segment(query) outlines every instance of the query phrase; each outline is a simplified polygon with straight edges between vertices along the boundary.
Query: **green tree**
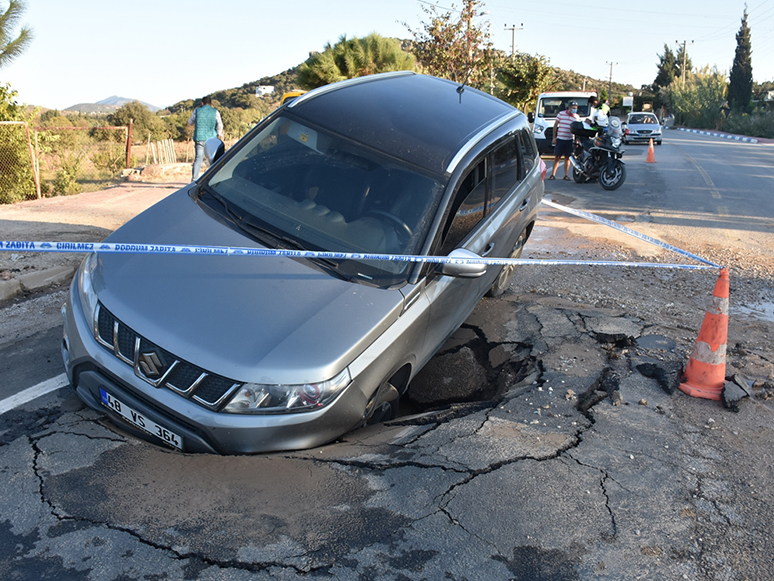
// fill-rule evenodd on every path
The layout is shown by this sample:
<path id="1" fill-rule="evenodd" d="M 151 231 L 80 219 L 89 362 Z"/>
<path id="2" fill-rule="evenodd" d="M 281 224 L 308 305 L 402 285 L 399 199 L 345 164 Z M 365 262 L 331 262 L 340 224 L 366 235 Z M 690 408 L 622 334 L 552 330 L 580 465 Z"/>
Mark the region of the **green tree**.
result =
<path id="1" fill-rule="evenodd" d="M 483 88 L 491 82 L 496 64 L 499 58 L 491 43 L 487 25 L 480 27 L 474 23 L 474 18 L 480 15 L 478 8 L 481 3 L 479 0 L 465 0 L 465 7 L 459 12 L 453 8 L 445 13 L 439 13 L 436 5 L 421 6 L 429 20 L 422 23 L 422 30 L 413 30 L 404 23 L 414 38 L 413 51 L 424 70 L 430 74 L 461 83 L 465 83 L 477 88 Z M 453 16 L 457 12 L 459 17 Z"/>
<path id="2" fill-rule="evenodd" d="M 15 124 L 11 125 L 0 125 L 0 204 L 5 204 L 36 197 L 35 181 L 33 176 L 27 135 L 22 125 Z M 0 121 L 19 121 L 29 123 L 36 112 L 26 114 L 23 108 L 16 101 L 16 93 L 8 84 L 0 84 Z"/>
<path id="3" fill-rule="evenodd" d="M 122 126 L 129 126 L 130 119 L 133 123 L 133 141 L 144 141 L 150 132 L 152 140 L 167 138 L 168 136 L 163 123 L 161 119 L 149 111 L 146 106 L 137 101 L 133 101 L 122 106 L 114 113 L 109 116 L 108 120 L 111 125 Z"/>
<path id="4" fill-rule="evenodd" d="M 527 54 L 520 53 L 503 60 L 497 69 L 496 78 L 498 82 L 496 93 L 498 97 L 522 110 L 527 110 L 536 101 L 537 97 L 549 84 L 554 76 L 554 71 L 546 57 L 539 55 L 534 56 Z"/>
<path id="5" fill-rule="evenodd" d="M 747 23 L 747 11 L 745 7 L 740 28 L 736 36 L 737 45 L 734 59 L 730 74 L 728 98 L 731 109 L 738 112 L 749 112 L 751 108 L 752 92 L 753 84 L 751 54 L 751 33 Z"/>
<path id="6" fill-rule="evenodd" d="M 413 55 L 404 51 L 398 40 L 387 38 L 374 33 L 362 38 L 348 39 L 342 35 L 335 45 L 327 44 L 323 52 L 314 54 L 300 66 L 297 79 L 299 85 L 305 89 L 311 89 L 341 80 L 383 72 L 415 69 L 415 59 Z"/>
<path id="7" fill-rule="evenodd" d="M 667 44 L 664 44 L 664 53 L 657 55 L 659 57 L 658 72 L 656 77 L 653 82 L 655 92 L 657 92 L 660 88 L 669 86 L 673 81 L 678 72 L 678 69 L 675 55 Z"/>
<path id="8" fill-rule="evenodd" d="M 22 117 L 23 110 L 21 106 L 19 106 L 15 99 L 17 94 L 8 84 L 0 84 L 0 121 L 18 121 L 23 120 Z"/>
<path id="9" fill-rule="evenodd" d="M 29 45 L 33 37 L 32 31 L 27 27 L 22 27 L 14 39 L 14 30 L 22 15 L 26 8 L 25 3 L 21 0 L 9 0 L 8 7 L 4 12 L 0 13 L 0 69 L 7 65 L 21 54 Z"/>

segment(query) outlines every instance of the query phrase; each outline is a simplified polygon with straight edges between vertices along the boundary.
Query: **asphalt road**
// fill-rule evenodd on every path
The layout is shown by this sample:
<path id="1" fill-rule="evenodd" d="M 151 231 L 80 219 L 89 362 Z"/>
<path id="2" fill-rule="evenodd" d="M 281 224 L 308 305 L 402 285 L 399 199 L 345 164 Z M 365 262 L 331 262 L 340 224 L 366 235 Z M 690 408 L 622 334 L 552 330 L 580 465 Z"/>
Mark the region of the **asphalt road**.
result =
<path id="1" fill-rule="evenodd" d="M 498 579 L 539 580 L 620 579 L 774 579 L 771 554 L 774 507 L 771 409 L 758 403 L 741 430 L 734 416 L 687 397 L 669 394 L 659 382 L 636 371 L 636 363 L 670 364 L 677 360 L 673 343 L 654 334 L 650 321 L 619 311 L 586 307 L 516 286 L 500 300 L 484 300 L 430 368 L 444 382 L 465 353 L 464 369 L 480 368 L 490 384 L 502 386 L 500 398 L 463 403 L 352 433 L 334 444 L 303 452 L 245 457 L 185 456 L 130 437 L 81 404 L 67 387 L 0 415 L 0 578 L 7 579 L 381 579 Z M 669 131 L 653 165 L 644 163 L 647 146 L 627 146 L 628 182 L 612 196 L 597 185 L 551 182 L 551 190 L 575 206 L 637 223 L 637 229 L 693 248 L 720 239 L 739 248 L 771 252 L 774 150 Z M 59 373 L 59 313 L 52 312 L 49 327 L 0 348 L 0 400 Z M 589 235 L 588 225 L 569 227 L 576 241 Z M 747 455 L 745 446 L 754 439 L 762 453 Z M 552 240 L 538 237 L 533 243 L 550 249 Z"/>

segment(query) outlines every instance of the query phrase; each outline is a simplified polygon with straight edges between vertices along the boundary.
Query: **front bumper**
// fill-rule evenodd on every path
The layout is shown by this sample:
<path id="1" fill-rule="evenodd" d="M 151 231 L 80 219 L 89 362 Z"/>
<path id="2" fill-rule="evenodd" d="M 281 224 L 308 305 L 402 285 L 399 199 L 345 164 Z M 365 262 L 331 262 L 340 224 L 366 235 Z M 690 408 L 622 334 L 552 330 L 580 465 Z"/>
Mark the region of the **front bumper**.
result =
<path id="1" fill-rule="evenodd" d="M 630 134 L 625 136 L 627 143 L 649 143 L 650 139 L 652 138 L 654 142 L 661 142 L 662 138 L 662 134 L 651 134 L 647 135 L 635 134 Z"/>
<path id="2" fill-rule="evenodd" d="M 259 415 L 220 413 L 205 408 L 167 389 L 155 387 L 137 378 L 132 368 L 98 343 L 94 337 L 92 326 L 82 310 L 75 280 L 62 312 L 64 320 L 64 339 L 62 345 L 62 354 L 68 376 L 78 395 L 91 408 L 105 413 L 115 423 L 128 432 L 158 444 L 166 445 L 165 441 L 131 425 L 116 412 L 103 405 L 100 390 L 104 390 L 145 417 L 181 436 L 183 452 L 198 452 L 228 454 L 244 454 L 310 448 L 327 443 L 362 423 L 368 399 L 360 388 L 357 378 L 330 404 L 321 410 L 291 414 Z"/>

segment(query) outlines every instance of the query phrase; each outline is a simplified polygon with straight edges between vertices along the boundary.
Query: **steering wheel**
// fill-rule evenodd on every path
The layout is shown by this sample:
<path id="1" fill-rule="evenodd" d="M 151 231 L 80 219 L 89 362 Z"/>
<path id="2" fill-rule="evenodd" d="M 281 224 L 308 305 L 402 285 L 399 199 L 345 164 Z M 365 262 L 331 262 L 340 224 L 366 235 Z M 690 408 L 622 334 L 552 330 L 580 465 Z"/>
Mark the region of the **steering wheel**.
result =
<path id="1" fill-rule="evenodd" d="M 412 237 L 413 233 L 410 227 L 401 219 L 393 214 L 379 210 L 373 210 L 366 213 L 365 216 L 374 216 L 383 218 L 392 223 L 396 230 L 399 238 L 400 238 L 406 241 Z"/>

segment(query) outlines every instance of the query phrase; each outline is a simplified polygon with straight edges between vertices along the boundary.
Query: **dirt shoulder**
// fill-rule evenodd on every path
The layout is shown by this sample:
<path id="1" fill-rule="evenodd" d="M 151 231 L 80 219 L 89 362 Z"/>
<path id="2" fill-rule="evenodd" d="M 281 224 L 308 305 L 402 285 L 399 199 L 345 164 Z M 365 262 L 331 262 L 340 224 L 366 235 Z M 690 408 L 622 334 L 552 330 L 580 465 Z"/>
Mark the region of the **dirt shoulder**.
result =
<path id="1" fill-rule="evenodd" d="M 77 195 L 42 199 L 0 206 L 0 238 L 5 241 L 101 241 L 113 231 L 130 219 L 186 184 L 175 182 L 173 183 L 149 184 L 128 183 L 105 190 Z M 8 281 L 19 278 L 32 272 L 59 267 L 77 267 L 84 256 L 78 254 L 20 252 L 0 252 L 0 272 L 3 280 Z"/>

